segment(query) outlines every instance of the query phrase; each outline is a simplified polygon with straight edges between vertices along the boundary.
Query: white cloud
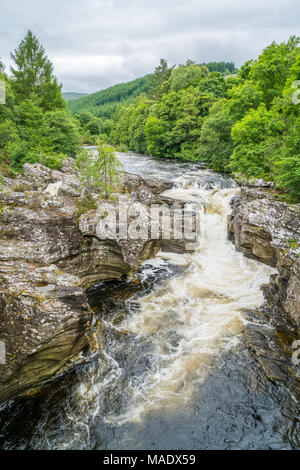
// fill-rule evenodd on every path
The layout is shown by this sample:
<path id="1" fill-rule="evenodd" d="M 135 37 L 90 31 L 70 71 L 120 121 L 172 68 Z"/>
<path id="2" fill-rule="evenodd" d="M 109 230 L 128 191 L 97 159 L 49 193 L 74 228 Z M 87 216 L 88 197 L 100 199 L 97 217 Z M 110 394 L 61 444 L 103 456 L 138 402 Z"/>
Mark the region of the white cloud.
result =
<path id="1" fill-rule="evenodd" d="M 256 0 L 184 0 L 63 0 L 25 0 L 12 0 L 0 7 L 0 56 L 8 64 L 10 51 L 15 48 L 28 29 L 32 29 L 44 45 L 49 56 L 53 60 L 58 79 L 63 82 L 64 90 L 92 92 L 120 81 L 125 81 L 152 72 L 161 57 L 166 57 L 171 64 L 184 62 L 188 58 L 199 61 L 222 60 L 234 60 L 238 66 L 249 58 L 256 57 L 266 45 L 274 40 L 279 41 L 287 40 L 291 34 L 300 34 L 299 25 L 300 3 L 296 0 L 267 0 L 263 2 Z"/>

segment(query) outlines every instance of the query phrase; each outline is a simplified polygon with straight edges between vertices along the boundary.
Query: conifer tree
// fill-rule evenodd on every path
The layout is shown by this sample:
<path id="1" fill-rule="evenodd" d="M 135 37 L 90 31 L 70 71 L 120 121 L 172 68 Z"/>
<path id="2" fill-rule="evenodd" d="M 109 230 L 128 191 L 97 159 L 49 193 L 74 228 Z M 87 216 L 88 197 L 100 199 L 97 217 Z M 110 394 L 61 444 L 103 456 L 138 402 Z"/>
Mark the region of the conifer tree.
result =
<path id="1" fill-rule="evenodd" d="M 88 150 L 84 149 L 76 160 L 76 168 L 79 172 L 81 182 L 84 187 L 93 187 L 102 193 L 105 199 L 109 199 L 111 194 L 117 187 L 120 181 L 120 173 L 122 169 L 122 166 L 115 153 L 113 148 L 107 144 L 100 138 L 97 147 L 95 154 L 92 153 Z"/>
<path id="2" fill-rule="evenodd" d="M 168 65 L 167 60 L 163 59 L 160 60 L 160 65 L 155 68 L 155 71 L 152 80 L 152 85 L 149 91 L 150 92 L 150 96 L 154 99 L 159 99 L 161 96 L 161 87 L 164 82 L 168 80 L 171 74 L 172 68 L 169 68 Z"/>
<path id="3" fill-rule="evenodd" d="M 10 55 L 16 65 L 11 68 L 12 76 L 12 85 L 17 101 L 23 101 L 27 99 L 36 100 L 38 105 L 42 107 L 45 111 L 64 108 L 65 106 L 61 91 L 61 85 L 59 85 L 56 78 L 53 73 L 53 66 L 47 56 L 43 47 L 30 30 L 18 46 L 18 48 Z"/>

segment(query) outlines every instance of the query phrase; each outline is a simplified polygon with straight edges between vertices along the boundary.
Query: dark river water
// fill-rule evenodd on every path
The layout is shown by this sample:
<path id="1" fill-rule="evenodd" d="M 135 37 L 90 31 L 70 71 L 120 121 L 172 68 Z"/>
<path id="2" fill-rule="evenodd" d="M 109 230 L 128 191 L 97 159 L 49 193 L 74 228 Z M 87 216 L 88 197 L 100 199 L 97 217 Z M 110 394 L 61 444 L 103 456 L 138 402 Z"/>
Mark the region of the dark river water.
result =
<path id="1" fill-rule="evenodd" d="M 205 199 L 207 210 L 203 217 L 204 232 L 200 245 L 192 252 L 183 254 L 160 253 L 153 259 L 143 263 L 137 274 L 137 282 L 126 281 L 102 283 L 89 291 L 88 296 L 95 313 L 95 334 L 101 347 L 86 357 L 86 362 L 60 378 L 38 397 L 11 402 L 0 409 L 0 449 L 156 449 L 299 449 L 299 410 L 297 401 L 284 386 L 269 381 L 243 341 L 243 331 L 249 321 L 243 312 L 258 309 L 264 304 L 260 286 L 268 281 L 272 268 L 243 257 L 226 238 L 226 218 L 230 210 L 230 199 L 239 192 L 234 182 L 224 175 L 217 174 L 191 163 L 180 163 L 127 154 L 118 154 L 125 170 L 142 176 L 160 178 L 174 182 L 173 189 L 166 192 L 167 197 L 193 202 Z"/>

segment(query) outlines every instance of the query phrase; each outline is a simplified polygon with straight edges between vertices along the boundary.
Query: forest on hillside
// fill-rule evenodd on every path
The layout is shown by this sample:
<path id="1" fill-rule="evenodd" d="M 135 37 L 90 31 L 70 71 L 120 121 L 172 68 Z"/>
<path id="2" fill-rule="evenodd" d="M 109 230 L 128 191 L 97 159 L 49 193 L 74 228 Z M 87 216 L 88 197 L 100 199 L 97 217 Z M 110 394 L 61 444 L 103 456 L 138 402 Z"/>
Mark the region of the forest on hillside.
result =
<path id="1" fill-rule="evenodd" d="M 0 175 L 10 177 L 14 177 L 17 171 L 21 170 L 25 162 L 33 163 L 39 162 L 53 168 L 61 167 L 65 156 L 75 156 L 79 152 L 82 141 L 78 125 L 66 109 L 66 103 L 62 96 L 61 87 L 54 74 L 52 64 L 48 58 L 43 47 L 30 30 L 11 56 L 13 63 L 9 75 L 0 59 L 0 79 L 5 85 L 5 93 L 6 97 L 5 104 L 0 106 Z"/>
<path id="2" fill-rule="evenodd" d="M 141 78 L 125 83 L 118 84 L 104 90 L 102 90 L 77 100 L 71 101 L 68 105 L 69 109 L 74 116 L 83 112 L 89 112 L 98 117 L 112 118 L 119 104 L 126 104 L 139 95 L 144 92 L 148 92 L 151 85 L 152 75 L 150 74 Z"/>
<path id="3" fill-rule="evenodd" d="M 167 61 L 163 59 L 152 74 L 125 84 L 121 84 L 72 102 L 67 105 L 62 96 L 61 87 L 54 75 L 53 67 L 37 38 L 30 31 L 11 56 L 14 63 L 8 76 L 0 60 L 0 78 L 6 85 L 6 105 L 0 107 L 0 173 L 8 177 L 20 170 L 25 162 L 39 162 L 54 168 L 61 166 L 65 156 L 77 156 L 81 143 L 94 144 L 100 136 L 121 151 L 129 150 L 163 158 L 172 158 L 190 161 L 201 161 L 215 170 L 234 174 L 236 178 L 262 178 L 275 181 L 277 187 L 287 191 L 290 200 L 297 201 L 300 196 L 300 125 L 299 102 L 300 58 L 299 38 L 291 37 L 288 41 L 278 44 L 274 42 L 265 48 L 258 58 L 246 62 L 234 76 L 225 74 L 236 71 L 233 63 L 197 64 L 189 60 L 183 65 L 169 67 Z"/>
<path id="4" fill-rule="evenodd" d="M 127 106 L 119 106 L 115 114 L 110 138 L 114 145 L 138 152 L 160 157 L 204 162 L 210 167 L 218 171 L 233 173 L 238 178 L 262 178 L 275 181 L 278 187 L 288 191 L 288 199 L 297 201 L 300 196 L 300 122 L 299 101 L 300 57 L 299 38 L 291 37 L 288 41 L 278 44 L 274 42 L 265 48 L 257 60 L 249 60 L 242 66 L 237 75 L 226 78 L 219 72 L 209 72 L 206 65 L 188 64 L 174 68 L 169 68 L 164 60 L 155 72 L 156 94 L 142 94 Z"/>

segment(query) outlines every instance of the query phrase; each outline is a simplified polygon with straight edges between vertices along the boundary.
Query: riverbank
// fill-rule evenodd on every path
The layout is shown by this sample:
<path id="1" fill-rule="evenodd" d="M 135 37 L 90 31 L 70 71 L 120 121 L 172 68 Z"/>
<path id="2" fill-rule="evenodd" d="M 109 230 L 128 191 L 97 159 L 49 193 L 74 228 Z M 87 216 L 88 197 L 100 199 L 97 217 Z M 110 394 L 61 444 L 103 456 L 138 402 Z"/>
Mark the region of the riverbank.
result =
<path id="1" fill-rule="evenodd" d="M 16 179 L 4 178 L 0 201 L 1 205 L 0 240 L 1 309 L 0 316 L 3 357 L 0 366 L 0 403 L 20 396 L 35 394 L 47 383 L 83 360 L 81 353 L 89 349 L 93 331 L 92 326 L 93 313 L 86 299 L 85 290 L 101 281 L 116 279 L 132 275 L 143 260 L 153 256 L 159 249 L 160 243 L 157 239 L 134 242 L 110 238 L 100 239 L 95 231 L 100 218 L 95 208 L 105 203 L 97 192 L 91 193 L 93 204 L 82 212 L 81 206 L 85 199 L 71 159 L 61 171 L 55 171 L 38 164 L 24 164 L 23 174 Z M 152 188 L 139 176 L 123 175 L 120 189 L 123 202 L 132 205 L 139 205 L 141 200 L 146 208 L 148 203 L 159 202 L 158 191 L 168 188 L 168 184 L 154 182 Z M 110 211 L 116 207 L 116 202 L 110 202 Z"/>
<path id="2" fill-rule="evenodd" d="M 281 333 L 272 322 L 273 313 L 264 302 L 261 285 L 268 285 L 270 274 L 277 276 L 274 263 L 263 264 L 255 258 L 259 252 L 239 235 L 242 229 L 238 222 L 253 222 L 251 203 L 230 178 L 192 165 L 175 162 L 164 163 L 145 157 L 137 158 L 121 154 L 124 167 L 141 176 L 160 178 L 154 186 L 159 193 L 165 188 L 164 197 L 190 201 L 206 200 L 205 235 L 198 249 L 190 253 L 160 253 L 137 269 L 135 282 L 117 281 L 101 283 L 88 293 L 88 303 L 93 313 L 94 349 L 87 362 L 77 366 L 72 372 L 62 377 L 36 398 L 19 400 L 0 414 L 2 429 L 0 438 L 1 446 L 7 448 L 96 448 L 107 449 L 168 448 L 172 444 L 176 448 L 298 448 L 296 392 L 297 375 L 286 347 L 290 345 L 289 322 Z M 234 212 L 229 219 L 229 227 L 235 227 L 236 239 L 252 259 L 236 250 L 232 242 L 227 240 L 227 216 L 231 213 L 230 202 L 234 198 Z M 20 425 L 20 421 L 35 423 L 32 428 Z M 164 187 L 168 174 L 173 188 Z M 261 236 L 253 240 L 253 246 L 258 247 Z M 278 350 L 275 337 L 282 340 Z M 140 191 L 141 197 L 145 198 L 145 191 Z M 262 197 L 259 204 L 267 204 Z M 247 213 L 250 219 L 242 218 Z M 287 223 L 283 216 L 283 227 Z"/>

